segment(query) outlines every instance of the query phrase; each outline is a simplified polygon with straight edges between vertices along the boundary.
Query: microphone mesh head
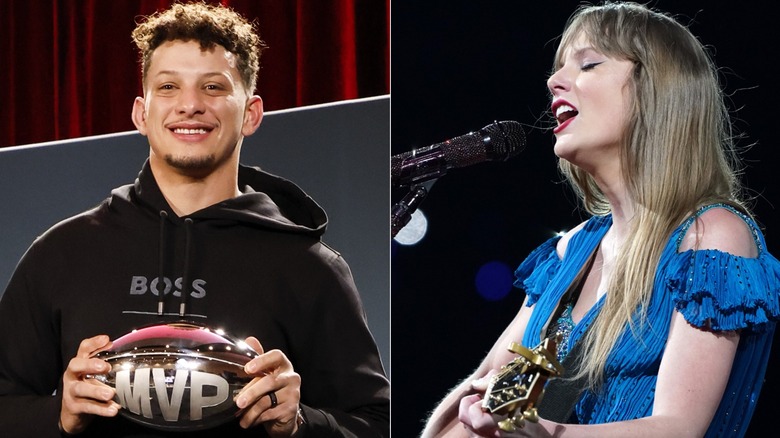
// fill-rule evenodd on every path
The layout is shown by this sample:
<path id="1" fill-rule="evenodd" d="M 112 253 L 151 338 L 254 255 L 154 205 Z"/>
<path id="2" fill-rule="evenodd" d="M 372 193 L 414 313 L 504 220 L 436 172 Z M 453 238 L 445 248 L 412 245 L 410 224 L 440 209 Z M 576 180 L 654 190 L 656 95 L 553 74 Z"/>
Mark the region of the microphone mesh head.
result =
<path id="1" fill-rule="evenodd" d="M 518 154 L 525 147 L 526 141 L 526 137 L 524 132 L 520 123 L 515 121 L 502 121 L 491 124 L 482 129 L 486 150 L 486 154 L 489 160 L 506 160 Z"/>
<path id="2" fill-rule="evenodd" d="M 515 121 L 497 121 L 477 131 L 469 133 L 452 139 L 442 144 L 442 149 L 447 162 L 453 167 L 464 167 L 490 160 L 506 160 L 518 154 L 525 147 L 526 137 L 520 123 Z"/>

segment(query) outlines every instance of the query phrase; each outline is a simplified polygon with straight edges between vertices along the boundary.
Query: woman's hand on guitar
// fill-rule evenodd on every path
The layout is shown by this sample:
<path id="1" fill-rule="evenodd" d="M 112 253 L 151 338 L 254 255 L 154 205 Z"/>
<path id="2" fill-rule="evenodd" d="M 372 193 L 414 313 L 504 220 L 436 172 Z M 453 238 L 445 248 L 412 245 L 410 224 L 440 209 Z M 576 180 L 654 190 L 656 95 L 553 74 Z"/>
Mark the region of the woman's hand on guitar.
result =
<path id="1" fill-rule="evenodd" d="M 482 406 L 485 390 L 486 392 L 491 377 L 497 373 L 495 370 L 491 370 L 486 376 L 471 382 L 471 388 L 473 393 L 461 399 L 459 407 L 459 420 L 464 426 L 473 436 L 486 437 L 501 437 L 497 423 L 492 414 L 483 410 Z"/>
<path id="2" fill-rule="evenodd" d="M 483 410 L 482 405 L 482 398 L 480 394 L 472 394 L 461 399 L 459 410 L 459 420 L 473 437 L 506 438 L 515 437 L 551 438 L 553 437 L 544 426 L 547 425 L 551 431 L 555 429 L 555 424 L 542 419 L 537 423 L 526 421 L 523 427 L 511 432 L 502 431 L 498 426 L 498 422 L 505 418 L 491 414 Z"/>
<path id="3" fill-rule="evenodd" d="M 473 436 L 498 438 L 502 436 L 496 420 L 493 417 L 493 415 L 483 410 L 482 405 L 482 394 L 472 394 L 461 399 L 459 407 L 459 412 L 458 416 L 460 421 L 464 426 Z"/>
<path id="4" fill-rule="evenodd" d="M 492 414 L 483 408 L 483 399 L 491 378 L 497 372 L 493 370 L 484 377 L 473 381 L 471 385 L 474 393 L 461 399 L 459 407 L 459 420 L 472 436 L 497 438 L 510 437 L 553 437 L 542 425 L 547 424 L 554 430 L 554 424 L 542 419 L 537 423 L 525 421 L 523 427 L 511 432 L 502 431 L 499 427 L 498 421 L 506 420 L 506 416 Z"/>

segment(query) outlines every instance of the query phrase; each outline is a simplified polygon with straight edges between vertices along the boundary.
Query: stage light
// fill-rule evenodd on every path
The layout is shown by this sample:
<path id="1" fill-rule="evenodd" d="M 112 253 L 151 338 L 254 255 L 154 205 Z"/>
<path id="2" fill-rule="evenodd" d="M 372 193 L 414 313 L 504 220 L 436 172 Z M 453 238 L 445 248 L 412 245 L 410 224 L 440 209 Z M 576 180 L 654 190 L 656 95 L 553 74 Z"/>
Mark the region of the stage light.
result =
<path id="1" fill-rule="evenodd" d="M 428 224 L 427 219 L 422 211 L 418 209 L 412 215 L 408 224 L 398 232 L 394 238 L 395 241 L 402 245 L 408 246 L 416 244 L 424 238 L 427 232 Z"/>
<path id="2" fill-rule="evenodd" d="M 498 261 L 493 261 L 487 263 L 480 267 L 475 278 L 475 285 L 479 294 L 488 301 L 497 301 L 503 299 L 512 290 L 514 278 L 512 269 L 505 263 Z"/>

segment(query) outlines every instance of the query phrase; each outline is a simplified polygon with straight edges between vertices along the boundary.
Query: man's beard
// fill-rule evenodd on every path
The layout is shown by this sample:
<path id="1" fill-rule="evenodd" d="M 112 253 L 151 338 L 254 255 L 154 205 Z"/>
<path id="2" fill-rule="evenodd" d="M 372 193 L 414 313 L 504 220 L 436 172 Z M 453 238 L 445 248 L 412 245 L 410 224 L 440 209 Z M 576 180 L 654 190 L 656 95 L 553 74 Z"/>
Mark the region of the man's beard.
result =
<path id="1" fill-rule="evenodd" d="M 216 156 L 213 154 L 203 156 L 191 157 L 176 157 L 169 154 L 165 156 L 166 163 L 171 167 L 182 171 L 182 173 L 194 176 L 206 173 L 206 174 L 215 167 L 216 161 Z"/>

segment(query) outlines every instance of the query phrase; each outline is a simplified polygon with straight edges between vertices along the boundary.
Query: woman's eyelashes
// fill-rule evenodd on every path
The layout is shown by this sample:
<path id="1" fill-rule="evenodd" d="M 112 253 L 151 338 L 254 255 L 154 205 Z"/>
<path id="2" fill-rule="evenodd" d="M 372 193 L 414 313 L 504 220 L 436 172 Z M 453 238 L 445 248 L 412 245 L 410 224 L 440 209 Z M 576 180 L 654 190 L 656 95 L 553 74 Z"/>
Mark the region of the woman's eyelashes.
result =
<path id="1" fill-rule="evenodd" d="M 581 70 L 584 71 L 588 71 L 593 69 L 597 66 L 603 63 L 603 61 L 599 62 L 594 62 L 586 63 L 581 66 Z"/>

